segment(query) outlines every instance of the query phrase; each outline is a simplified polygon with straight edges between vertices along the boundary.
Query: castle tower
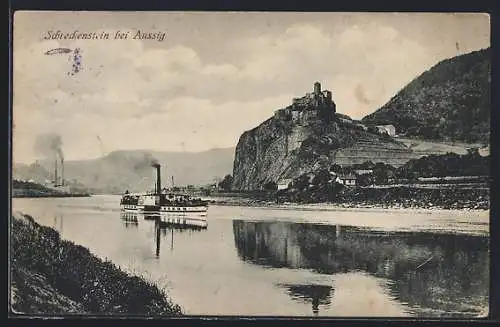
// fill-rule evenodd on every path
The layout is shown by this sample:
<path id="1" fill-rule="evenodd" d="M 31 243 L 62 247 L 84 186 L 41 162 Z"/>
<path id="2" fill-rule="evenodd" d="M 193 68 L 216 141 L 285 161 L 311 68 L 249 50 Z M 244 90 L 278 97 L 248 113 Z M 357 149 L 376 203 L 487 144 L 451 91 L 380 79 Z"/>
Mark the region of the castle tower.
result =
<path id="1" fill-rule="evenodd" d="M 332 102 L 332 95 L 331 91 L 325 90 L 322 91 L 322 92 L 324 99 L 326 99 L 327 104 L 333 103 Z"/>
<path id="2" fill-rule="evenodd" d="M 316 95 L 320 95 L 321 93 L 321 84 L 319 82 L 315 82 L 314 85 L 314 94 Z"/>

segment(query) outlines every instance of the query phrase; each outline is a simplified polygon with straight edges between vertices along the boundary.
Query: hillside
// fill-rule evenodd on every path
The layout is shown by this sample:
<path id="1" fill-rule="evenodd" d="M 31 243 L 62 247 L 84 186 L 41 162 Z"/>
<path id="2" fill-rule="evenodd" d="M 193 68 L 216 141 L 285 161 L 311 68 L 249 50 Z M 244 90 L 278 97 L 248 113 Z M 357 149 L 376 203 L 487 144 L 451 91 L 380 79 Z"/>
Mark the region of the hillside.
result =
<path id="1" fill-rule="evenodd" d="M 396 127 L 398 133 L 411 137 L 439 140 L 489 143 L 490 125 L 490 87 L 491 81 L 490 62 L 491 50 L 489 48 L 443 60 L 413 80 L 399 92 L 387 103 L 373 113 L 363 118 L 362 122 L 367 125 L 392 124 Z"/>
<path id="2" fill-rule="evenodd" d="M 367 131 L 352 122 L 350 123 L 340 115 L 336 115 L 335 119 L 331 122 L 325 122 L 320 119 L 311 119 L 307 121 L 287 121 L 275 116 L 267 120 L 255 128 L 242 134 L 237 145 L 233 170 L 233 189 L 240 190 L 253 190 L 262 188 L 266 183 L 278 183 L 286 179 L 293 179 L 305 173 L 316 171 L 334 164 L 347 165 L 364 162 L 370 159 L 377 162 L 389 163 L 395 166 L 400 166 L 415 156 L 405 145 L 386 135 L 375 134 Z"/>
<path id="3" fill-rule="evenodd" d="M 213 182 L 215 176 L 222 177 L 231 172 L 234 153 L 234 148 L 223 148 L 194 153 L 186 152 L 164 152 L 143 150 L 117 151 L 111 152 L 107 156 L 90 160 L 68 160 L 64 162 L 65 179 L 74 184 L 75 180 L 89 188 L 91 192 L 114 193 L 121 193 L 127 189 L 133 192 L 140 191 L 153 187 L 155 178 L 155 171 L 149 166 L 154 159 L 162 165 L 162 183 L 166 186 L 171 186 L 171 178 L 173 174 L 175 185 L 201 185 Z M 53 178 L 53 162 L 43 161 L 32 165 L 15 164 L 13 168 L 13 178 L 40 181 Z"/>

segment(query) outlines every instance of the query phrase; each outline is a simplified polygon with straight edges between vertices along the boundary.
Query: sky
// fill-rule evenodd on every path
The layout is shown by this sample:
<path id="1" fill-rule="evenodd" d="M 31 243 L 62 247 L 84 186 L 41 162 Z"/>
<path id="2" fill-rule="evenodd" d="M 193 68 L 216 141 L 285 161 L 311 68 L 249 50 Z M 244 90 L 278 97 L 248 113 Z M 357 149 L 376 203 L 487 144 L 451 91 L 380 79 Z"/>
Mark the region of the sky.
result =
<path id="1" fill-rule="evenodd" d="M 115 150 L 142 149 L 197 152 L 215 148 L 235 147 L 242 132 L 253 128 L 272 115 L 275 110 L 290 105 L 293 97 L 299 97 L 312 90 L 314 81 L 319 81 L 324 89 L 331 90 L 339 112 L 358 119 L 378 109 L 410 81 L 442 60 L 490 46 L 490 22 L 487 14 L 408 13 L 202 12 L 16 12 L 14 19 L 13 42 L 13 161 L 27 163 L 44 158 L 34 145 L 37 139 L 51 133 L 59 135 L 66 160 L 79 160 L 99 157 Z M 108 33 L 108 39 L 49 39 L 57 33 Z M 80 49 L 79 71 L 72 74 L 74 60 L 73 53 L 45 54 L 56 48 Z M 143 35 L 156 35 L 155 39 L 132 39 L 139 32 Z M 116 33 L 127 33 L 127 39 L 115 39 Z"/>

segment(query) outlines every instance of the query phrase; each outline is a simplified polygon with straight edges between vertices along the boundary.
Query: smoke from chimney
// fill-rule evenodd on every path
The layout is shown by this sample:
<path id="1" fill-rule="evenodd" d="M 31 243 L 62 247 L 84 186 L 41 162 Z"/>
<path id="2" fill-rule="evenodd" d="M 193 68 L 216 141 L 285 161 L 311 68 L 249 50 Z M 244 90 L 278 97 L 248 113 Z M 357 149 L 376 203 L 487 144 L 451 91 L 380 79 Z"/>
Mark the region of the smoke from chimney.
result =
<path id="1" fill-rule="evenodd" d="M 46 134 L 38 135 L 36 139 L 34 147 L 37 154 L 41 155 L 47 158 L 58 159 L 64 159 L 64 155 L 62 149 L 62 140 L 60 135 L 52 133 Z"/>
<path id="2" fill-rule="evenodd" d="M 149 170 L 153 163 L 158 163 L 157 159 L 150 153 L 149 152 L 145 152 L 140 158 L 133 158 L 134 160 L 133 170 L 137 172 L 138 174 L 143 175 L 145 171 Z"/>
<path id="3" fill-rule="evenodd" d="M 53 133 L 44 134 L 38 135 L 35 141 L 34 149 L 37 154 L 49 159 L 54 160 L 54 180 L 55 184 L 64 184 L 64 154 L 62 148 L 62 140 L 60 135 Z M 61 175 L 59 181 L 58 170 L 58 161 L 62 162 L 61 163 Z"/>
<path id="4" fill-rule="evenodd" d="M 64 154 L 62 148 L 62 140 L 60 135 L 53 133 L 38 135 L 35 141 L 34 149 L 37 154 L 49 159 L 58 160 L 64 160 Z"/>

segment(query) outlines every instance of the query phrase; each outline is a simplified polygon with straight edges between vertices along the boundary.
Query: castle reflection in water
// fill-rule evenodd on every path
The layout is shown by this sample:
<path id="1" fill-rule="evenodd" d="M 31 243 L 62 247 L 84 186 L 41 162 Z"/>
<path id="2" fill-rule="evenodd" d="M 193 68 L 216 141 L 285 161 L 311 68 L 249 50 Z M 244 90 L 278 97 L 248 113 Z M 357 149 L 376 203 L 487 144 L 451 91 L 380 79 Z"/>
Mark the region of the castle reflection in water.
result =
<path id="1" fill-rule="evenodd" d="M 238 255 L 241 260 L 263 266 L 276 268 L 309 269 L 320 274 L 333 274 L 353 272 L 361 272 L 390 281 L 389 285 L 391 296 L 410 307 L 429 312 L 439 312 L 443 315 L 477 315 L 480 308 L 488 307 L 489 285 L 489 269 L 488 238 L 479 236 L 454 234 L 441 234 L 421 232 L 380 232 L 354 227 L 278 222 L 260 222 L 233 220 L 234 237 Z M 319 305 L 328 305 L 335 292 L 333 287 L 318 285 L 278 285 L 285 288 L 291 297 L 298 300 L 312 302 L 313 313 L 317 314 Z"/>
<path id="2" fill-rule="evenodd" d="M 406 308 L 410 314 L 420 316 L 459 317 L 476 316 L 483 313 L 488 306 L 489 290 L 489 237 L 472 235 L 423 232 L 384 232 L 356 227 L 284 222 L 232 220 L 232 228 L 236 253 L 240 260 L 266 268 L 305 269 L 320 275 L 350 274 L 348 278 L 358 278 L 359 274 L 379 279 L 384 281 L 384 292 Z M 332 301 L 340 296 L 344 286 L 338 283 L 324 284 L 303 282 L 280 282 L 273 285 L 283 290 L 292 300 L 307 303 L 312 307 L 312 313 L 315 315 L 332 305 Z M 161 235 L 168 236 L 170 249 L 174 249 L 174 233 L 192 232 L 192 228 L 162 227 L 155 223 L 156 249 L 156 256 L 160 256 Z M 135 214 L 121 215 L 126 227 L 137 227 L 140 218 Z"/>

